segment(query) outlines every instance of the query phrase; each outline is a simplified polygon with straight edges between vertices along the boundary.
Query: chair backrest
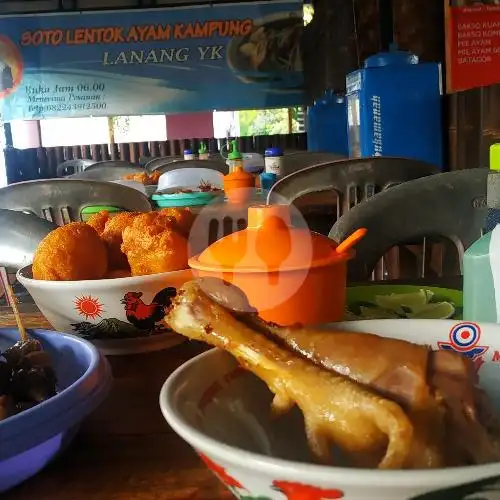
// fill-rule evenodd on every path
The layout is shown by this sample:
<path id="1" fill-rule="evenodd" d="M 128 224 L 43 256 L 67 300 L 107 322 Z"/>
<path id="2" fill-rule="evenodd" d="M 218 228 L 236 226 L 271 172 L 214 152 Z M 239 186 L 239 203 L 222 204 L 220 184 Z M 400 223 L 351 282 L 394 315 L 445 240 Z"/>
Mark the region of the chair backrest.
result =
<path id="1" fill-rule="evenodd" d="M 372 198 L 348 211 L 337 221 L 331 230 L 329 236 L 336 241 L 341 241 L 356 229 L 363 227 L 368 229 L 367 236 L 357 244 L 355 258 L 350 264 L 350 278 L 356 280 L 366 280 L 378 260 L 393 246 L 434 236 L 443 237 L 453 242 L 460 254 L 481 236 L 487 212 L 486 203 L 486 186 L 488 170 L 476 168 L 445 173 L 418 179 L 400 185 L 378 194 Z"/>
<path id="2" fill-rule="evenodd" d="M 21 268 L 31 263 L 37 247 L 41 240 L 50 232 L 58 226 L 50 222 L 32 214 L 28 214 L 11 210 L 0 209 L 0 225 L 1 229 L 0 248 L 0 267 L 4 267 L 16 270 Z"/>
<path id="3" fill-rule="evenodd" d="M 368 157 L 370 158 L 349 159 L 326 162 L 308 167 L 286 176 L 280 180 L 273 186 L 268 195 L 268 202 L 283 200 L 291 203 L 296 199 L 307 194 L 323 191 L 335 191 L 339 198 L 339 204 L 342 213 L 362 201 L 389 187 L 411 180 L 431 175 L 438 172 L 438 168 L 423 162 L 409 159 L 385 157 Z"/>
<path id="4" fill-rule="evenodd" d="M 96 163 L 95 160 L 85 159 L 71 159 L 73 160 L 68 160 L 58 165 L 56 172 L 57 177 L 63 177 L 67 176 L 84 171 L 92 165 Z"/>
<path id="5" fill-rule="evenodd" d="M 109 182 L 103 182 L 62 178 L 64 179 L 47 179 L 23 182 L 10 185 L 0 189 L 0 208 L 28 212 L 60 225 L 81 220 L 81 212 L 83 208 L 91 206 L 111 206 L 130 211 L 151 211 L 151 205 L 147 197 L 140 192 L 132 188 Z"/>
<path id="6" fill-rule="evenodd" d="M 182 161 L 184 157 L 180 156 L 167 156 L 163 157 L 159 157 L 153 158 L 145 164 L 145 170 L 150 174 L 155 170 L 161 166 L 177 161 Z"/>
<path id="7" fill-rule="evenodd" d="M 74 179 L 104 181 L 110 181 L 119 180 L 128 175 L 144 172 L 144 169 L 127 163 L 112 165 L 111 162 L 103 162 L 101 163 L 97 163 L 91 166 L 82 172 L 76 173 L 67 178 Z"/>
<path id="8" fill-rule="evenodd" d="M 108 160 L 104 161 L 95 162 L 91 167 L 88 167 L 88 170 L 99 169 L 102 167 L 109 167 L 113 168 L 120 167 L 124 167 L 139 168 L 143 172 L 144 168 L 137 165 L 137 164 L 133 163 L 123 160 Z"/>
<path id="9" fill-rule="evenodd" d="M 285 175 L 289 175 L 305 168 L 323 163 L 347 159 L 343 155 L 325 152 L 318 152 L 296 151 L 298 152 L 286 153 L 284 156 L 283 166 Z"/>
<path id="10" fill-rule="evenodd" d="M 227 164 L 222 161 L 208 160 L 198 160 L 181 160 L 169 162 L 169 163 L 157 166 L 154 170 L 162 174 L 169 171 L 184 168 L 205 168 L 215 170 L 220 172 L 224 174 L 224 175 L 228 173 L 229 168 Z"/>

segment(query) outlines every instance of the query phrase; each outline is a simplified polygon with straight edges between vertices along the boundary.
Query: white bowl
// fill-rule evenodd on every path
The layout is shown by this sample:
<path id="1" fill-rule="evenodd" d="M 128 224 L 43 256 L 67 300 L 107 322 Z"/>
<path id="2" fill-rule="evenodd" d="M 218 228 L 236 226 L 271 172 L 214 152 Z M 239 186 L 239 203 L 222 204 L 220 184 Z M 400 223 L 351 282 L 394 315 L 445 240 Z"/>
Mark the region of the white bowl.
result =
<path id="1" fill-rule="evenodd" d="M 143 276 L 108 279 L 76 281 L 52 281 L 36 280 L 32 278 L 31 266 L 27 266 L 17 272 L 17 279 L 28 291 L 42 313 L 56 330 L 76 334 L 94 343 L 105 354 L 128 354 L 158 350 L 175 345 L 182 341 L 182 337 L 166 329 L 162 322 L 163 316 L 161 312 L 170 302 L 177 289 L 193 277 L 190 269 Z"/>
<path id="2" fill-rule="evenodd" d="M 261 500 L 322 500 L 337 498 L 352 500 L 419 500 L 500 499 L 500 463 L 475 466 L 428 470 L 373 470 L 311 465 L 300 412 L 295 411 L 277 420 L 271 420 L 269 411 L 272 395 L 265 385 L 252 374 L 242 370 L 232 356 L 220 350 L 214 349 L 189 361 L 174 372 L 165 383 L 160 393 L 160 405 L 164 416 L 175 432 L 193 446 L 216 474 L 238 498 L 257 498 Z M 486 389 L 498 410 L 500 409 L 500 354 L 500 325 L 488 324 L 477 325 L 470 323 L 445 320 L 374 320 L 343 323 L 337 325 L 344 330 L 371 332 L 387 337 L 398 338 L 442 348 L 451 348 L 474 358 L 478 368 L 482 387 Z"/>

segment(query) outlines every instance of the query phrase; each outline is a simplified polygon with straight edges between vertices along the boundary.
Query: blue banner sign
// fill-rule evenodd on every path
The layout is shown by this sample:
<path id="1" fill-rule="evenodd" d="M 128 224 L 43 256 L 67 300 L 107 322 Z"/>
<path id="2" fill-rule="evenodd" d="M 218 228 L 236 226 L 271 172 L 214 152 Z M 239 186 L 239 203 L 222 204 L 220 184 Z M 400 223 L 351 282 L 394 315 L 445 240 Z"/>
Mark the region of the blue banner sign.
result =
<path id="1" fill-rule="evenodd" d="M 63 117 L 191 112 L 207 110 L 230 110 L 293 106 L 304 102 L 300 44 L 303 22 L 302 1 L 294 0 L 184 7 L 161 9 L 65 13 L 0 17 L 0 103 L 3 120 Z"/>

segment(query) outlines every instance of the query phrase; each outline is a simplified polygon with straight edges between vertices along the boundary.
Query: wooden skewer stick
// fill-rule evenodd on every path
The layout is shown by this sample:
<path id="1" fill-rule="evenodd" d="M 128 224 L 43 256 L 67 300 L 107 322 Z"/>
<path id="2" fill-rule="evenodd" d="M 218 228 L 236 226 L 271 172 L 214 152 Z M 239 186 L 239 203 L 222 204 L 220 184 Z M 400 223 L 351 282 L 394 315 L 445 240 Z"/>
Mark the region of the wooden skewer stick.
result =
<path id="1" fill-rule="evenodd" d="M 27 342 L 29 340 L 28 335 L 22 321 L 17 305 L 17 300 L 14 293 L 12 288 L 8 280 L 4 285 L 5 291 L 6 293 L 14 314 L 18 328 L 21 339 L 23 342 Z"/>

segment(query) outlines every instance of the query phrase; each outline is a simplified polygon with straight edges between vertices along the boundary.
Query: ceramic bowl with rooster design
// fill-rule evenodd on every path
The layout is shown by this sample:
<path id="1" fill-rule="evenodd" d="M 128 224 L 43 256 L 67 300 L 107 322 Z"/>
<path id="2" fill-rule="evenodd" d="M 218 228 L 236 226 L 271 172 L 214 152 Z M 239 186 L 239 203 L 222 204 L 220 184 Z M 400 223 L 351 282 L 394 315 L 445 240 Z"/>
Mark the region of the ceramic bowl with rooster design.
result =
<path id="1" fill-rule="evenodd" d="M 182 337 L 168 330 L 162 321 L 166 309 L 179 288 L 192 277 L 191 270 L 185 270 L 140 276 L 110 279 L 75 281 L 52 281 L 36 280 L 32 278 L 31 265 L 18 271 L 17 279 L 28 291 L 43 314 L 56 330 L 75 334 L 95 344 L 106 355 L 129 354 L 163 349 L 183 341 Z"/>
<path id="2" fill-rule="evenodd" d="M 296 409 L 277 420 L 270 417 L 272 395 L 263 382 L 241 368 L 232 356 L 218 349 L 214 349 L 189 361 L 174 372 L 165 383 L 160 394 L 160 404 L 164 417 L 174 430 L 194 448 L 213 473 L 241 500 L 327 500 L 334 499 L 357 500 L 435 500 L 500 499 L 500 463 L 429 470 L 374 470 L 312 464 L 305 436 L 302 414 Z M 500 407 L 500 325 L 459 322 L 451 320 L 396 320 L 354 321 L 337 325 L 343 330 L 370 332 L 391 338 L 399 338 L 431 346 L 435 349 L 454 350 L 472 359 L 479 374 L 480 384 L 488 393 L 498 412 Z"/>

